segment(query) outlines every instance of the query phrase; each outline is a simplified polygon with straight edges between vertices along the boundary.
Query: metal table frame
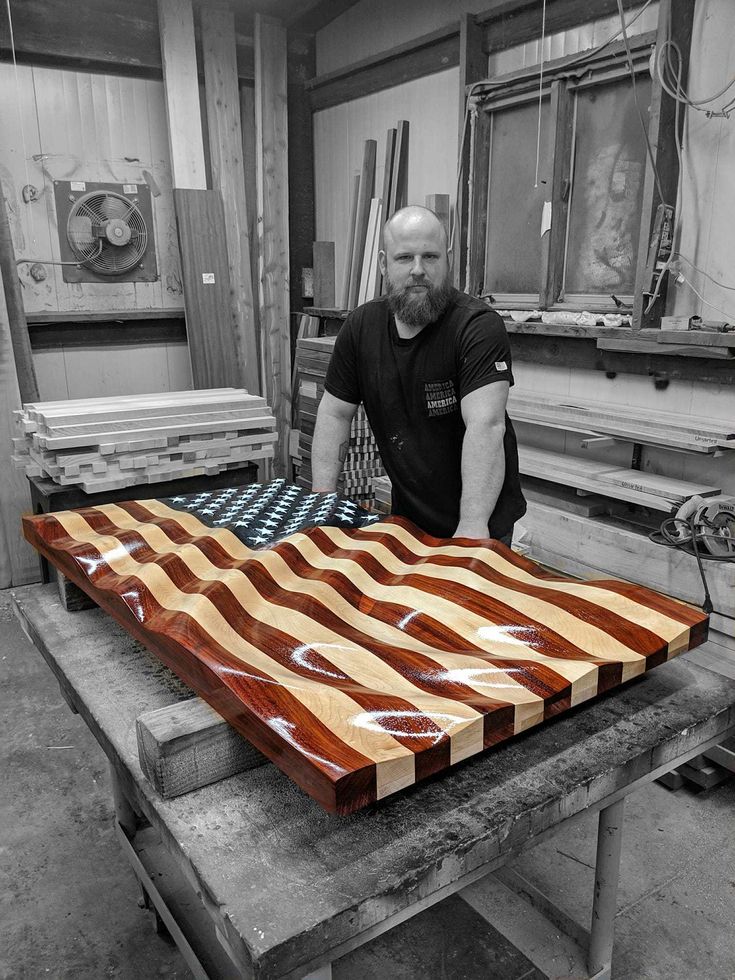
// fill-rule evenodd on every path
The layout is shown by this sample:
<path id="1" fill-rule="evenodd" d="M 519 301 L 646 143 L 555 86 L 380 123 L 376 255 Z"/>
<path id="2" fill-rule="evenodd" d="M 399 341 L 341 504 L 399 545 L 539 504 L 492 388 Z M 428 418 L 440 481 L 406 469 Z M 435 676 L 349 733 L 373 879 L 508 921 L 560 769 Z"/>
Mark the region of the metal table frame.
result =
<path id="1" fill-rule="evenodd" d="M 329 980 L 333 961 L 502 867 L 528 849 L 556 834 L 558 830 L 591 811 L 599 813 L 596 868 L 590 932 L 570 920 L 568 932 L 573 938 L 587 942 L 588 977 L 598 980 L 610 980 L 617 890 L 621 854 L 625 797 L 668 771 L 735 734 L 735 685 L 722 677 L 722 684 L 732 686 L 733 699 L 726 722 L 719 718 L 717 725 L 702 723 L 700 733 L 687 726 L 679 733 L 686 741 L 686 748 L 660 765 L 649 764 L 643 772 L 600 799 L 536 832 L 520 846 L 507 848 L 495 858 L 386 917 L 382 921 L 357 933 L 278 975 L 289 980 Z M 101 722 L 94 717 L 59 665 L 49 644 L 39 633 L 40 627 L 25 615 L 22 600 L 15 609 L 30 640 L 36 645 L 54 672 L 71 707 L 81 715 L 110 761 L 118 836 L 135 873 L 196 977 L 206 980 L 215 980 L 219 975 L 208 973 L 194 949 L 196 937 L 184 933 L 136 852 L 136 836 L 145 820 L 158 832 L 164 845 L 174 854 L 180 845 L 173 839 L 156 809 L 155 794 L 140 772 L 134 773 L 118 752 Z M 200 883 L 188 875 L 186 865 L 181 871 L 213 922 L 216 936 L 240 976 L 261 976 L 232 944 L 223 912 L 214 896 L 204 894 Z M 566 913 L 558 911 L 551 918 L 557 926 L 565 921 Z M 551 907 L 549 900 L 539 893 L 535 905 Z M 513 884 L 513 873 L 501 880 Z M 693 667 L 705 675 L 710 672 Z M 40 588 L 30 587 L 18 593 Z"/>

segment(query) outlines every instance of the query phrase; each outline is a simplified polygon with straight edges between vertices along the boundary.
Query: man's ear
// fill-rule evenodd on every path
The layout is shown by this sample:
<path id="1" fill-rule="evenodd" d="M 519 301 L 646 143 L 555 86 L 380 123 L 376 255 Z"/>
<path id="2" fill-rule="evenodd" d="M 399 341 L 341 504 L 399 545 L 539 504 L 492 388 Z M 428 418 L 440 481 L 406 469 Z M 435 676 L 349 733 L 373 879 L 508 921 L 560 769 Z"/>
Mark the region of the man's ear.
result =
<path id="1" fill-rule="evenodd" d="M 384 250 L 380 250 L 378 255 L 378 259 L 380 271 L 382 275 L 385 275 L 387 266 L 386 259 L 386 254 Z"/>

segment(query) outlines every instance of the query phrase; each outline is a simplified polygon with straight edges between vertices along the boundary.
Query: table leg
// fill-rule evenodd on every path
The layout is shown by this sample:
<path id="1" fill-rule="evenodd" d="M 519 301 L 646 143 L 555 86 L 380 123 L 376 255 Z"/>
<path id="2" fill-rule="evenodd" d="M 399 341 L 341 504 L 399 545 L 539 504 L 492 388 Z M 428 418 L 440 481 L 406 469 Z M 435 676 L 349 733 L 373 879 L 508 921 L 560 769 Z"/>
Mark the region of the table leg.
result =
<path id="1" fill-rule="evenodd" d="M 138 825 L 138 819 L 135 811 L 128 800 L 122 788 L 120 780 L 114 765 L 110 762 L 110 770 L 116 818 L 118 822 L 132 840 L 135 835 Z"/>
<path id="2" fill-rule="evenodd" d="M 594 980 L 609 980 L 611 973 L 611 965 L 614 935 L 614 922 L 616 911 L 624 810 L 624 797 L 599 812 L 599 816 L 594 894 L 588 956 L 588 968 L 590 977 Z"/>

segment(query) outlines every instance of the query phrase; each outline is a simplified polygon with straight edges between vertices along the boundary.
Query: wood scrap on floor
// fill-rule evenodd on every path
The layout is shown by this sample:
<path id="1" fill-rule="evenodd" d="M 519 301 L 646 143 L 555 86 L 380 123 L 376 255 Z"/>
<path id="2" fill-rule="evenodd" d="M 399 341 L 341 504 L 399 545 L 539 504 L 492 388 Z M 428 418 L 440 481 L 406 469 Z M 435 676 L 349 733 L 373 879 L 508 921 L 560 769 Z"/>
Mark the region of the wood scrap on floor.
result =
<path id="1" fill-rule="evenodd" d="M 77 486 L 90 493 L 193 476 L 212 475 L 227 469 L 240 468 L 244 462 L 273 458 L 277 439 L 274 417 L 264 399 L 237 388 L 219 389 L 28 404 L 16 415 L 23 437 L 16 439 L 14 462 L 30 476 L 47 477 L 60 485 Z"/>

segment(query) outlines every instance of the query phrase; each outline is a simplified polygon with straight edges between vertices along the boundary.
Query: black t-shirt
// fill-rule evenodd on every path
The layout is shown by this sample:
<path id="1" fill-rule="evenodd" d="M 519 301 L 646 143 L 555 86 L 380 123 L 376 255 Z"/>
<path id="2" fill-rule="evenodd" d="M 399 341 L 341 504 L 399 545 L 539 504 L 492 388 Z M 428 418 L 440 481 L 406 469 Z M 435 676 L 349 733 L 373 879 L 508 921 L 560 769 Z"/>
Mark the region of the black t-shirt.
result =
<path id="1" fill-rule="evenodd" d="M 375 299 L 352 312 L 339 332 L 326 377 L 325 389 L 337 398 L 353 404 L 363 403 L 392 487 L 393 513 L 407 517 L 430 535 L 449 538 L 457 528 L 462 487 L 461 452 L 465 429 L 460 410 L 461 399 L 472 391 L 499 380 L 513 383 L 509 342 L 502 319 L 481 301 L 456 291 L 443 318 L 425 327 L 412 339 L 400 339 L 386 298 Z M 519 481 L 517 443 L 512 425 L 507 416 L 504 440 L 505 480 L 489 525 L 490 537 L 504 537 L 527 509 Z"/>

